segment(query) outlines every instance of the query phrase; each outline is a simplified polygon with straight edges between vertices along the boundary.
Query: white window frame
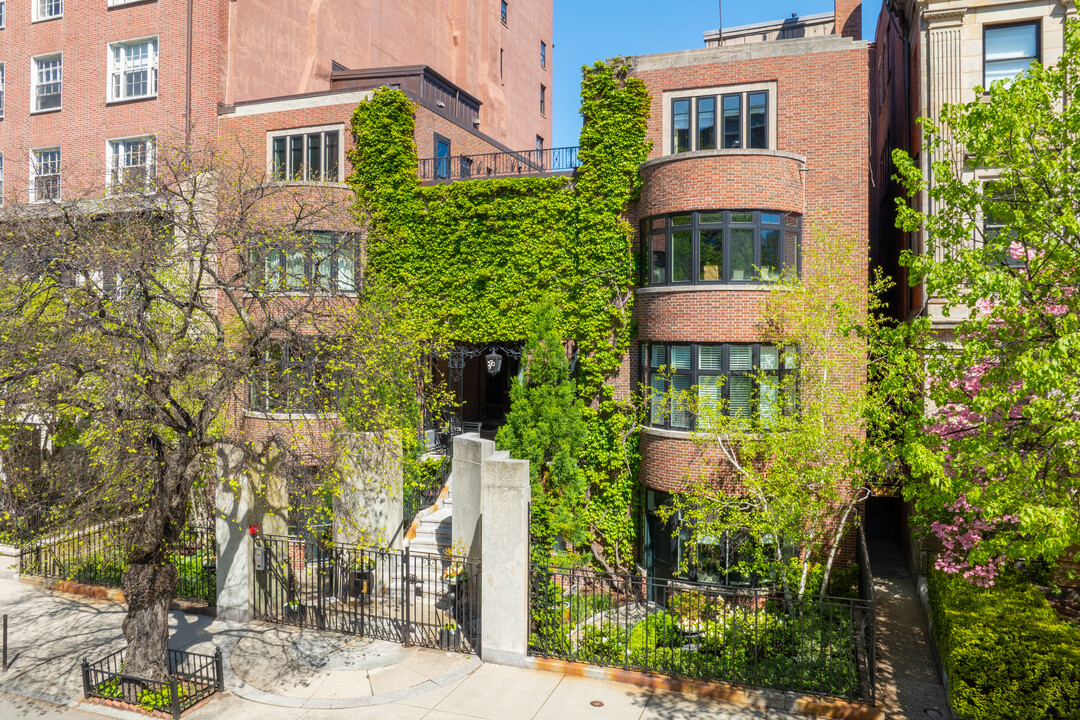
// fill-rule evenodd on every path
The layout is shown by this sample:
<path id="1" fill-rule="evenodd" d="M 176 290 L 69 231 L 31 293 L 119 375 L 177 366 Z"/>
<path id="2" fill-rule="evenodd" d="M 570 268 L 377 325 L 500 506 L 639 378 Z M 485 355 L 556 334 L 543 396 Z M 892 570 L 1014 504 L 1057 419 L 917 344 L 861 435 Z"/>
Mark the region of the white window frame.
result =
<path id="1" fill-rule="evenodd" d="M 294 184 L 342 184 L 345 174 L 345 124 L 336 124 L 302 127 L 277 130 L 267 132 L 266 149 L 266 178 L 271 182 Z M 316 181 L 289 177 L 287 173 L 284 179 L 275 178 L 273 160 L 273 145 L 276 138 L 331 132 L 338 131 L 337 165 L 338 181 L 332 181 L 318 180 Z M 303 158 L 306 167 L 307 154 L 305 143 Z M 286 157 L 288 163 L 289 148 L 287 144 L 286 149 Z M 325 168 L 325 151 L 323 151 L 323 165 Z"/>
<path id="2" fill-rule="evenodd" d="M 6 22 L 6 4 L 5 0 L 0 0 L 0 29 L 4 29 Z"/>
<path id="3" fill-rule="evenodd" d="M 158 36 L 148 36 L 140 38 L 109 43 L 107 53 L 107 102 L 124 102 L 138 100 L 152 99 L 158 97 L 158 87 L 159 47 Z M 122 58 L 119 65 L 116 60 L 116 52 L 125 48 L 137 46 L 144 44 L 149 44 L 147 68 L 147 93 L 139 95 L 124 95 L 125 84 L 124 79 L 125 73 L 132 72 L 131 68 L 126 67 L 126 57 Z M 118 95 L 116 84 L 117 76 L 119 76 L 120 93 Z"/>
<path id="4" fill-rule="evenodd" d="M 4 205 L 4 155 L 0 152 L 0 206 Z"/>
<path id="5" fill-rule="evenodd" d="M 110 194 L 133 194 L 134 184 L 124 183 L 123 172 L 128 166 L 119 165 L 118 160 L 122 158 L 127 144 L 135 142 L 143 142 L 147 143 L 146 154 L 146 161 L 143 171 L 142 193 L 152 190 L 156 157 L 156 138 L 152 135 L 140 135 L 127 137 L 108 139 L 107 147 L 106 186 Z"/>
<path id="6" fill-rule="evenodd" d="M 44 147 L 31 149 L 29 158 L 30 166 L 29 170 L 30 176 L 29 189 L 29 202 L 34 203 L 41 203 L 53 201 L 60 201 L 62 198 L 62 154 L 60 146 L 48 146 Z M 38 154 L 55 151 L 58 155 L 58 165 L 56 174 L 57 178 L 57 197 L 53 198 L 38 198 L 36 191 L 36 181 L 38 177 L 37 169 L 38 163 Z"/>
<path id="7" fill-rule="evenodd" d="M 145 0 L 108 0 L 108 5 L 109 7 L 126 5 L 131 4 L 138 2 L 145 2 Z"/>
<path id="8" fill-rule="evenodd" d="M 0 61 L 0 119 L 4 118 L 4 110 L 5 106 L 4 102 L 5 96 L 5 64 Z M 0 3 L 1 6 L 4 3 Z"/>
<path id="9" fill-rule="evenodd" d="M 31 0 L 32 14 L 32 22 L 40 22 L 62 18 L 63 16 L 63 0 Z M 43 7 L 55 3 L 59 3 L 59 12 L 51 15 L 42 15 L 41 11 Z"/>
<path id="10" fill-rule="evenodd" d="M 62 110 L 63 104 L 63 52 L 51 53 L 31 57 L 31 114 L 55 112 Z M 53 59 L 57 57 L 60 61 L 59 74 L 60 95 L 61 99 L 60 105 L 54 108 L 49 108 L 39 109 L 37 106 L 38 99 L 37 92 L 39 85 L 39 65 L 41 62 Z"/>

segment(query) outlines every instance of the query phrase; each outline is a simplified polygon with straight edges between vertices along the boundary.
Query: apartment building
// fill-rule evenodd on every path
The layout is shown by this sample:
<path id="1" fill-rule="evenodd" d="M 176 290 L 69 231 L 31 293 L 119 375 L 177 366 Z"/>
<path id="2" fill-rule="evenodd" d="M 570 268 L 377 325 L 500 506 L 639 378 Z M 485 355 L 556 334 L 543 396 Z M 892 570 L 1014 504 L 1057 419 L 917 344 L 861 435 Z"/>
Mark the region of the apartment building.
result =
<path id="1" fill-rule="evenodd" d="M 552 7 L 550 2 L 379 0 L 359 5 L 342 0 L 190 0 L 186 3 L 157 0 L 3 0 L 0 4 L 0 153 L 4 166 L 2 197 L 9 203 L 49 201 L 100 192 L 105 186 L 148 178 L 156 144 L 217 137 L 219 108 L 266 99 L 317 94 L 343 87 L 338 75 L 404 67 L 421 68 L 435 111 L 457 112 L 467 126 L 503 148 L 533 149 L 551 138 Z"/>
<path id="2" fill-rule="evenodd" d="M 630 387 L 644 386 L 653 392 L 641 437 L 639 478 L 645 497 L 645 566 L 654 577 L 677 576 L 685 537 L 675 522 L 665 524 L 655 510 L 716 458 L 705 456 L 692 440 L 695 418 L 678 407 L 665 407 L 662 392 L 718 387 L 711 379 L 722 376 L 721 392 L 731 412 L 765 413 L 769 391 L 750 375 L 761 369 L 777 377 L 798 370 L 781 348 L 761 342 L 758 312 L 773 280 L 788 269 L 801 270 L 801 256 L 809 243 L 828 242 L 814 230 L 827 220 L 869 242 L 869 124 L 867 116 L 871 46 L 860 39 L 861 2 L 837 0 L 833 15 L 791 19 L 706 33 L 704 48 L 632 57 L 633 74 L 646 83 L 653 101 L 648 137 L 653 143 L 653 155 L 640 169 L 645 186 L 631 216 L 637 227 L 642 276 L 634 298 L 639 343 L 630 355 Z M 701 580 L 732 582 L 733 548 L 715 547 L 700 553 L 696 577 Z M 839 258 L 829 271 L 866 283 L 867 258 Z M 865 369 L 855 367 L 837 383 L 861 384 Z"/>

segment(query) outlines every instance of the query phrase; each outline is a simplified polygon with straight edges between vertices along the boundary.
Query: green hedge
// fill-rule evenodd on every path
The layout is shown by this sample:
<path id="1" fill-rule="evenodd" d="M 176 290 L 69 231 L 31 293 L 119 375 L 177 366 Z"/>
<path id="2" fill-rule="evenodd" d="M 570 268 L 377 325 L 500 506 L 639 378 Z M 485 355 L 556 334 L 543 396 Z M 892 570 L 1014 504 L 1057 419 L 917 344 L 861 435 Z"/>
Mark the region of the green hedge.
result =
<path id="1" fill-rule="evenodd" d="M 959 578 L 932 570 L 929 580 L 931 610 L 935 623 L 935 633 L 950 682 L 950 701 L 955 712 L 966 720 L 1041 720 L 1080 719 L 1080 630 L 1059 619 L 1037 588 L 1015 579 L 1006 578 L 995 587 L 984 589 L 974 587 Z"/>

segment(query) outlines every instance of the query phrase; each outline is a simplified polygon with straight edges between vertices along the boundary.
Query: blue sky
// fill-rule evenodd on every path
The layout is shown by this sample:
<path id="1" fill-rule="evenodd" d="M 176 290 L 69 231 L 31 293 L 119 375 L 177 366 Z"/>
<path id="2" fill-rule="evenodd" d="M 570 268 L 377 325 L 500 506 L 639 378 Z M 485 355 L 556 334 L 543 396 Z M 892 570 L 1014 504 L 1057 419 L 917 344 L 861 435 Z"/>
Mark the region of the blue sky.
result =
<path id="1" fill-rule="evenodd" d="M 554 0 L 553 98 L 554 147 L 576 146 L 580 127 L 579 104 L 580 66 L 613 56 L 652 53 L 703 47 L 703 32 L 719 27 L 718 0 Z M 803 15 L 833 11 L 833 0 L 753 0 L 727 1 L 723 6 L 723 26 L 728 27 L 789 17 L 793 11 Z M 863 0 L 863 39 L 872 39 L 876 20 L 881 4 L 880 0 Z"/>

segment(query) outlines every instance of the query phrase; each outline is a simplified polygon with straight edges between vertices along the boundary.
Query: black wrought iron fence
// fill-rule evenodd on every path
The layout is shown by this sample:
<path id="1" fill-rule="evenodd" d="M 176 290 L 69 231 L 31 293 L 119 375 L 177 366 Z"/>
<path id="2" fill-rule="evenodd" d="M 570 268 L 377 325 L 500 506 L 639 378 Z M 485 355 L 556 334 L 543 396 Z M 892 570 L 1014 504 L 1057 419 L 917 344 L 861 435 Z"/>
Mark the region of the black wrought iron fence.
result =
<path id="1" fill-rule="evenodd" d="M 807 597 L 789 598 L 767 589 L 737 589 L 702 583 L 627 575 L 599 576 L 590 570 L 535 567 L 531 569 L 530 629 L 529 654 L 599 665 L 820 694 L 874 702 L 875 690 L 873 643 L 876 630 L 873 602 L 857 599 Z"/>
<path id="2" fill-rule="evenodd" d="M 578 147 L 569 147 L 477 154 L 419 159 L 418 164 L 418 173 L 421 180 L 461 180 L 549 174 L 574 171 L 581 164 L 578 158 Z"/>
<path id="3" fill-rule="evenodd" d="M 124 651 L 119 651 L 91 664 L 84 658 L 81 664 L 84 698 L 97 698 L 122 702 L 145 710 L 166 713 L 178 720 L 182 713 L 216 692 L 224 690 L 222 654 L 219 648 L 213 655 L 205 655 L 170 649 L 168 653 L 168 681 L 155 681 L 124 673 Z"/>
<path id="4" fill-rule="evenodd" d="M 469 653 L 479 652 L 480 564 L 463 557 L 387 550 L 321 542 L 314 557 L 305 556 L 301 539 L 263 535 L 256 537 L 256 615 L 268 621 L 362 635 L 395 642 Z"/>
<path id="5" fill-rule="evenodd" d="M 128 527 L 123 523 L 111 523 L 57 535 L 41 537 L 22 546 L 20 550 L 20 574 L 45 577 L 107 587 L 121 587 L 127 563 L 125 537 Z M 180 599 L 209 604 L 214 604 L 216 597 L 216 547 L 215 532 L 212 527 L 192 527 L 184 530 L 179 543 L 173 549 L 168 558 L 178 570 L 179 578 L 175 596 Z"/>

